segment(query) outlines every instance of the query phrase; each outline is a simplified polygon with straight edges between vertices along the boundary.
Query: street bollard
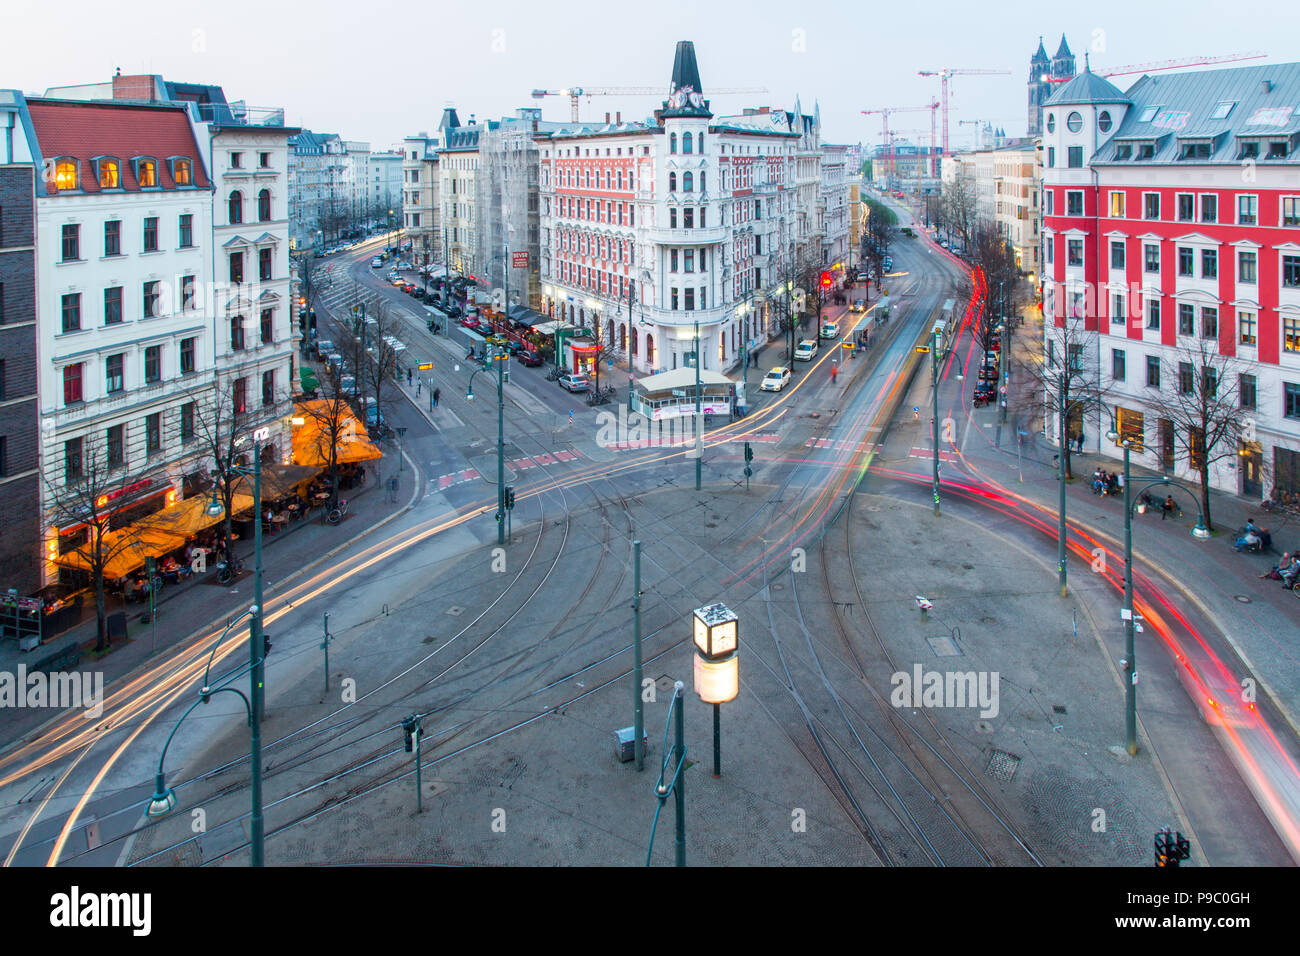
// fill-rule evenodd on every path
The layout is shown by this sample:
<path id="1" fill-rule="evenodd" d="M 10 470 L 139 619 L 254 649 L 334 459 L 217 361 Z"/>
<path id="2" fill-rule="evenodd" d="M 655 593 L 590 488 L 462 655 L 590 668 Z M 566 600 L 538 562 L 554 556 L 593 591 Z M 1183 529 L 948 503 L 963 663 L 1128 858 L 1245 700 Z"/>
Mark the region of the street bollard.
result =
<path id="1" fill-rule="evenodd" d="M 918 595 L 915 599 L 920 612 L 921 619 L 923 622 L 928 620 L 928 611 L 933 608 L 933 603 L 928 600 L 923 596 Z"/>

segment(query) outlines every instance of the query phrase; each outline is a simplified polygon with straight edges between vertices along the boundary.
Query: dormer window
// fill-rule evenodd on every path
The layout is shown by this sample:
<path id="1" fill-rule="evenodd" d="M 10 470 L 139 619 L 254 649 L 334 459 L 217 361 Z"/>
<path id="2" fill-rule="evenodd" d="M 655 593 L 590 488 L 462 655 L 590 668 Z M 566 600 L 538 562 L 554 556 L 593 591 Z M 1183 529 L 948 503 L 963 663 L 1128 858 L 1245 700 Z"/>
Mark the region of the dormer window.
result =
<path id="1" fill-rule="evenodd" d="M 1155 147 L 1153 143 L 1142 143 L 1138 145 L 1137 160 L 1144 160 L 1153 159 L 1155 152 Z"/>
<path id="2" fill-rule="evenodd" d="M 1133 145 L 1125 143 L 1117 146 L 1116 159 L 1122 161 L 1132 159 L 1133 153 Z"/>
<path id="3" fill-rule="evenodd" d="M 1178 160 L 1205 160 L 1210 158 L 1211 152 L 1211 142 L 1207 140 L 1188 140 L 1180 142 Z"/>
<path id="4" fill-rule="evenodd" d="M 1289 145 L 1287 141 L 1283 140 L 1269 141 L 1266 159 L 1284 159 L 1288 157 L 1289 151 Z"/>
<path id="5" fill-rule="evenodd" d="M 96 178 L 101 189 L 117 189 L 121 187 L 119 162 L 114 158 L 101 157 L 94 160 L 96 171 Z"/>
<path id="6" fill-rule="evenodd" d="M 149 157 L 137 157 L 132 160 L 134 174 L 140 188 L 157 188 L 158 184 L 157 175 L 157 161 Z"/>
<path id="7" fill-rule="evenodd" d="M 1259 156 L 1259 151 L 1260 143 L 1256 141 L 1241 141 L 1237 159 L 1257 159 Z"/>
<path id="8" fill-rule="evenodd" d="M 171 157 L 168 161 L 173 181 L 178 186 L 189 186 L 193 185 L 192 167 L 191 160 L 185 157 Z"/>
<path id="9" fill-rule="evenodd" d="M 55 184 L 58 191 L 79 189 L 78 163 L 75 159 L 64 158 L 55 161 Z"/>

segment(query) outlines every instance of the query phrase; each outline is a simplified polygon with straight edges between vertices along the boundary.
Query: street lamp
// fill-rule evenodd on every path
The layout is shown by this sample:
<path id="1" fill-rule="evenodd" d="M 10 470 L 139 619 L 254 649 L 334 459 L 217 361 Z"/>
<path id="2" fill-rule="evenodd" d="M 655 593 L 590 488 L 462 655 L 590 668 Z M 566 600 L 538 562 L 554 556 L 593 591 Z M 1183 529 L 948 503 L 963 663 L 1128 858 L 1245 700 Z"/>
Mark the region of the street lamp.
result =
<path id="1" fill-rule="evenodd" d="M 209 671 L 205 670 L 199 700 L 193 702 L 174 726 L 163 747 L 155 777 L 155 791 L 147 805 L 146 814 L 150 817 L 163 816 L 175 808 L 177 800 L 174 789 L 166 786 L 164 766 L 166 754 L 171 742 L 184 720 L 198 705 L 208 703 L 215 694 L 225 692 L 236 694 L 245 703 L 250 729 L 251 796 L 250 837 L 251 866 L 260 868 L 264 862 L 264 835 L 260 725 L 261 710 L 259 692 L 265 649 L 260 640 L 262 612 L 260 601 L 228 624 L 212 649 L 208 664 L 209 669 L 217 648 L 234 627 L 241 623 L 246 617 L 250 619 L 250 663 L 246 670 L 250 677 L 250 692 L 248 696 L 228 684 L 244 674 L 245 669 L 237 670 L 218 679 L 214 685 L 209 679 Z"/>
<path id="2" fill-rule="evenodd" d="M 488 346 L 496 346 L 495 350 L 485 347 L 484 364 L 471 374 L 467 387 L 466 401 L 473 401 L 472 383 L 475 376 L 480 372 L 489 370 L 492 362 L 496 363 L 498 375 L 498 442 L 497 446 L 498 468 L 498 507 L 496 515 L 498 526 L 498 545 L 505 545 L 505 523 L 506 497 L 504 479 L 504 376 L 509 353 L 500 347 L 501 336 L 493 336 L 488 342 Z"/>
<path id="3" fill-rule="evenodd" d="M 693 615 L 693 635 L 697 653 L 694 659 L 694 681 L 695 691 L 702 701 L 713 705 L 714 751 L 714 777 L 720 777 L 720 705 L 735 699 L 738 694 L 738 617 L 724 603 L 716 603 L 694 610 Z"/>
<path id="4" fill-rule="evenodd" d="M 1133 607 L 1132 546 L 1132 510 L 1133 490 L 1131 486 L 1131 449 L 1141 441 L 1121 433 L 1116 422 L 1107 434 L 1107 438 L 1123 449 L 1124 467 L 1125 550 L 1124 559 L 1124 604 L 1121 613 L 1125 628 L 1125 658 L 1122 663 L 1126 676 L 1126 749 L 1130 755 L 1137 754 L 1136 699 L 1137 672 L 1135 661 L 1135 631 L 1137 627 Z M 1204 524 L 1204 517 L 1198 501 L 1198 520 L 1192 534 L 1201 540 L 1210 536 Z M 1166 476 L 1145 483 L 1141 491 L 1158 485 L 1183 487 Z"/>

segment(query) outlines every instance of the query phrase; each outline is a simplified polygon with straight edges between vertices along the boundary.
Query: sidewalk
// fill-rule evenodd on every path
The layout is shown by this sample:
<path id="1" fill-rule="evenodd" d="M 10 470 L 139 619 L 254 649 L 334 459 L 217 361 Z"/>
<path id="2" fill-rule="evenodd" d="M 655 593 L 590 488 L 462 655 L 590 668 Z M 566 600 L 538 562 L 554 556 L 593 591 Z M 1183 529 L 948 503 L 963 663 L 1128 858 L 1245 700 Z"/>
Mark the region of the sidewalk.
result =
<path id="1" fill-rule="evenodd" d="M 96 641 L 97 625 L 92 595 L 82 621 L 31 652 L 20 652 L 17 640 L 0 641 L 0 671 L 16 672 L 19 664 L 29 667 L 48 656 L 81 647 L 82 655 L 77 671 L 92 668 L 103 673 L 106 686 L 126 674 L 149 657 L 238 613 L 251 602 L 253 593 L 254 541 L 237 541 L 234 548 L 246 571 L 228 587 L 215 584 L 215 569 L 177 585 L 169 584 L 160 592 L 155 623 L 141 622 L 148 613 L 148 603 L 123 606 L 120 600 L 109 598 L 108 612 L 127 612 L 127 639 L 114 641 L 109 652 L 96 660 L 89 655 Z M 384 522 L 405 511 L 415 489 L 418 473 L 409 468 L 396 472 L 396 448 L 385 446 L 386 458 L 368 464 L 366 484 L 348 492 L 349 514 L 339 526 L 327 525 L 315 514 L 263 538 L 264 594 L 272 597 L 289 581 Z M 11 741 L 51 716 L 42 709 L 6 709 L 2 726 Z M 400 480 L 395 504 L 385 486 L 394 475 Z"/>

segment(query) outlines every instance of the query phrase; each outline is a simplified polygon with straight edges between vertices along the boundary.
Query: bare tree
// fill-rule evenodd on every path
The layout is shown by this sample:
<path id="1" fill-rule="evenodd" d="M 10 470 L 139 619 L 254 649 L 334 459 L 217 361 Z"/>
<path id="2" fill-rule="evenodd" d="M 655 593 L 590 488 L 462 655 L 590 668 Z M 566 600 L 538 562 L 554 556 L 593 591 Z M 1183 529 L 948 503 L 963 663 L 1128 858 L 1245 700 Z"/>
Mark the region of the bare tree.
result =
<path id="1" fill-rule="evenodd" d="M 1186 455 L 1190 467 L 1198 476 L 1204 520 L 1207 529 L 1213 530 L 1209 492 L 1211 467 L 1217 462 L 1236 459 L 1243 438 L 1248 436 L 1248 413 L 1241 408 L 1241 376 L 1247 367 L 1233 358 L 1219 354 L 1217 346 L 1217 318 L 1214 327 L 1202 330 L 1210 335 L 1178 348 L 1171 358 L 1162 363 L 1165 369 L 1162 378 L 1174 384 L 1173 393 L 1163 393 L 1159 412 L 1172 423 L 1176 446 Z"/>
<path id="2" fill-rule="evenodd" d="M 387 303 L 379 299 L 371 301 L 367 316 L 365 350 L 362 354 L 361 364 L 356 367 L 358 380 L 363 382 L 360 414 L 367 427 L 371 425 L 364 411 L 369 399 L 373 399 L 376 411 L 374 423 L 377 435 L 382 431 L 383 409 L 387 400 L 386 388 L 398 373 L 398 353 L 394 345 L 395 334 L 401 327 Z"/>
<path id="3" fill-rule="evenodd" d="M 229 378 L 210 391 L 205 389 L 195 395 L 195 434 L 203 449 L 203 457 L 212 463 L 214 469 L 214 484 L 225 511 L 223 526 L 224 547 L 227 561 L 233 561 L 232 502 L 241 477 L 232 470 L 243 463 L 252 447 L 253 433 L 259 423 L 248 411 L 247 379 Z"/>
<path id="4" fill-rule="evenodd" d="M 324 397 L 305 405 L 306 417 L 312 422 L 316 459 L 321 462 L 329 475 L 331 484 L 329 507 L 333 508 L 338 506 L 338 451 L 340 444 L 354 432 L 355 414 L 341 386 L 341 371 L 336 365 L 327 365 L 324 371 L 325 378 L 323 390 Z"/>
<path id="5" fill-rule="evenodd" d="M 94 593 L 97 619 L 97 651 L 105 650 L 108 641 L 105 584 L 105 570 L 114 560 L 130 551 L 137 541 L 136 537 L 115 534 L 115 521 L 130 488 L 157 475 L 158 469 L 130 470 L 124 466 L 124 449 L 111 445 L 97 433 L 83 436 L 79 451 L 67 451 L 62 482 L 55 484 L 43 476 L 51 523 L 60 528 L 83 528 L 85 537 L 72 551 L 81 556 L 88 568 Z M 147 527 L 147 518 L 134 523 L 137 528 Z"/>
<path id="6" fill-rule="evenodd" d="M 957 176 L 951 181 L 945 184 L 935 210 L 935 220 L 950 238 L 955 235 L 961 239 L 964 246 L 969 249 L 976 220 L 976 191 L 972 178 L 959 171 Z"/>
<path id="7" fill-rule="evenodd" d="M 600 388 L 600 367 L 603 362 L 609 364 L 622 359 L 623 351 L 619 350 L 610 335 L 608 323 L 603 324 L 599 319 L 593 321 L 592 326 L 587 335 L 592 344 L 589 354 L 592 356 L 594 373 L 594 386 L 593 393 L 589 400 L 591 404 L 603 403 Z"/>
<path id="8" fill-rule="evenodd" d="M 1047 428 L 1055 427 L 1063 456 L 1064 475 L 1068 478 L 1073 477 L 1070 452 L 1071 442 L 1081 432 L 1088 413 L 1099 411 L 1107 391 L 1101 382 L 1095 333 L 1086 331 L 1083 313 L 1067 316 L 1061 326 L 1055 326 L 1049 314 L 1045 334 L 1045 350 L 1020 363 L 1019 367 L 1031 382 Z"/>

